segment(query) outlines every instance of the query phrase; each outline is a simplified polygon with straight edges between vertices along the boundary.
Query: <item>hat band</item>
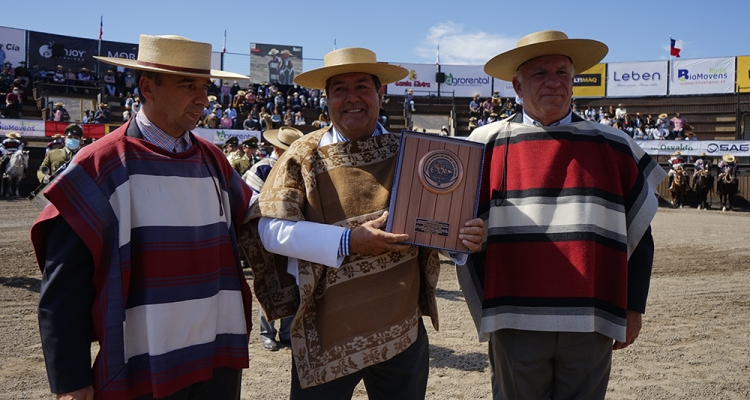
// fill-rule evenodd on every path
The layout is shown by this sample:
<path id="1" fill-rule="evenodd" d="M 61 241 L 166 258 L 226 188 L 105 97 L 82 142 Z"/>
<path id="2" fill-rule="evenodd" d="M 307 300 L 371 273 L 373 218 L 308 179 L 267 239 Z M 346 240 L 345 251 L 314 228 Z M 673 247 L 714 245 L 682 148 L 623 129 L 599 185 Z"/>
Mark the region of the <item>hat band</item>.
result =
<path id="1" fill-rule="evenodd" d="M 200 74 L 210 74 L 210 69 L 199 69 L 180 67 L 163 64 L 149 62 L 137 60 L 137 64 L 144 66 L 149 66 L 178 72 L 182 72 Z"/>
<path id="2" fill-rule="evenodd" d="M 289 146 L 292 145 L 283 141 L 277 136 L 276 139 L 282 144 L 286 146 Z"/>

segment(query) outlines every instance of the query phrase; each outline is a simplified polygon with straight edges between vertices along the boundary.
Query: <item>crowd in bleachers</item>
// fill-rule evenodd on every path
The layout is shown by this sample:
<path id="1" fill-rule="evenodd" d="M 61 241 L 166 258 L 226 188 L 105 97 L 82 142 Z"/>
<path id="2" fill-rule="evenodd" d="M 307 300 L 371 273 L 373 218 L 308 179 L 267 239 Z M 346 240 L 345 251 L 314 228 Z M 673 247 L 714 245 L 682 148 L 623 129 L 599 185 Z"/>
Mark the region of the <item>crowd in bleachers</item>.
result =
<path id="1" fill-rule="evenodd" d="M 486 98 L 483 102 L 477 93 L 469 104 L 469 111 L 470 115 L 469 122 L 469 129 L 470 133 L 474 129 L 485 125 L 508 117 L 520 111 L 522 108 L 521 104 L 516 99 L 508 98 L 502 98 L 496 90 L 492 96 Z"/>
<path id="2" fill-rule="evenodd" d="M 618 104 L 617 108 L 610 106 L 605 110 L 602 106 L 597 110 L 590 106 L 585 109 L 579 109 L 576 103 L 573 103 L 573 111 L 585 120 L 597 122 L 612 126 L 623 131 L 635 139 L 642 140 L 697 140 L 696 135 L 692 131 L 692 127 L 678 111 L 671 119 L 667 113 L 662 113 L 655 117 L 650 114 L 643 116 L 639 113 L 628 113 L 626 107 L 622 104 Z"/>

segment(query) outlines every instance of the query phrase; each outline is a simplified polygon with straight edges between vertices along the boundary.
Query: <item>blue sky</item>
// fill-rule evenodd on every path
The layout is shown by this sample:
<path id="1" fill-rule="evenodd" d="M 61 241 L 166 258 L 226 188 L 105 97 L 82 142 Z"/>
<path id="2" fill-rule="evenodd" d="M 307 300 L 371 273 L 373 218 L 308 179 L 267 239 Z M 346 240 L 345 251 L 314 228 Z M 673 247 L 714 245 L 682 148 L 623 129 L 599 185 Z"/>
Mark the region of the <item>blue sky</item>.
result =
<path id="1" fill-rule="evenodd" d="M 67 5 L 63 2 L 42 0 L 31 3 L 33 7 L 25 12 L 12 12 L 1 26 L 96 39 L 98 35 L 100 15 L 104 15 L 104 40 L 137 43 L 139 34 L 175 34 L 212 44 L 215 50 L 221 50 L 225 28 L 227 32 L 227 52 L 248 54 L 250 42 L 303 46 L 304 70 L 321 67 L 323 56 L 334 48 L 334 39 L 338 47 L 367 47 L 376 52 L 380 61 L 399 63 L 434 63 L 438 44 L 441 64 L 483 64 L 496 54 L 514 47 L 519 38 L 534 31 L 549 29 L 563 30 L 570 37 L 597 39 L 608 45 L 611 50 L 603 62 L 644 61 L 668 59 L 669 36 L 683 41 L 682 58 L 699 58 L 750 55 L 750 24 L 745 20 L 750 13 L 750 0 L 714 1 L 652 1 L 630 0 L 617 2 L 529 0 L 468 2 L 464 1 L 402 1 L 312 0 L 245 1 L 227 0 L 222 2 L 159 0 L 128 0 L 117 2 L 77 0 Z M 247 74 L 248 64 L 244 57 L 229 55 L 224 68 Z"/>

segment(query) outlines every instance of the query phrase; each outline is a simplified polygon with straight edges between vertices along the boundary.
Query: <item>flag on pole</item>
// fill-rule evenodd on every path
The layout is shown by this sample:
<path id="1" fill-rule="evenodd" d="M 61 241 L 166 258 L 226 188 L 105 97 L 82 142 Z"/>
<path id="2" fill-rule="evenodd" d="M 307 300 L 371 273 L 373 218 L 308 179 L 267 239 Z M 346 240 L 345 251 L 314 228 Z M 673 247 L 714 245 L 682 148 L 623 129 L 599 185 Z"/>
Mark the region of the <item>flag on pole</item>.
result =
<path id="1" fill-rule="evenodd" d="M 102 40 L 103 32 L 103 14 L 100 18 L 100 27 L 99 36 L 98 40 L 100 41 Z"/>
<path id="2" fill-rule="evenodd" d="M 334 38 L 334 44 L 333 49 L 336 50 L 337 48 L 336 38 Z"/>
<path id="3" fill-rule="evenodd" d="M 437 45 L 437 52 L 436 65 L 438 66 L 440 65 L 439 54 L 439 45 Z"/>
<path id="4" fill-rule="evenodd" d="M 222 53 L 226 53 L 226 41 L 227 33 L 226 28 L 224 32 L 223 44 Z"/>
<path id="5" fill-rule="evenodd" d="M 678 58 L 680 57 L 680 51 L 682 47 L 682 42 L 681 40 L 677 40 L 670 38 L 670 56 L 674 56 Z"/>

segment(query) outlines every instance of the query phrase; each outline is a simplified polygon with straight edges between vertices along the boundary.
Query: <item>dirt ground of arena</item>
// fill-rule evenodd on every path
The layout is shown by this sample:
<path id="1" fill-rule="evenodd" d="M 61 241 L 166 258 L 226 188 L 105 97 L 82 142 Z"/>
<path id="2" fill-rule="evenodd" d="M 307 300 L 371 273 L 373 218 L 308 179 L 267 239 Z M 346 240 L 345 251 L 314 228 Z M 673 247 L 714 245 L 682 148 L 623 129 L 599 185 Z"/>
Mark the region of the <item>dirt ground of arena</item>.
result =
<path id="1" fill-rule="evenodd" d="M 615 353 L 608 399 L 750 399 L 750 212 L 727 213 L 689 209 L 674 210 L 661 208 L 653 223 L 656 251 L 654 270 L 644 327 L 637 342 L 629 348 Z M 40 278 L 29 239 L 29 228 L 40 210 L 26 200 L 4 200 L 0 201 L 0 310 L 0 399 L 50 399 L 38 332 L 36 312 Z M 439 285 L 439 307 L 442 329 L 437 333 L 428 326 L 431 357 L 427 399 L 491 399 L 490 372 L 486 343 L 479 343 L 456 279 L 455 266 L 444 263 Z M 251 367 L 243 373 L 242 399 L 288 399 L 290 380 L 291 355 L 288 349 L 272 352 L 264 350 L 254 329 L 250 343 Z M 354 394 L 357 399 L 367 398 L 361 385 Z"/>

